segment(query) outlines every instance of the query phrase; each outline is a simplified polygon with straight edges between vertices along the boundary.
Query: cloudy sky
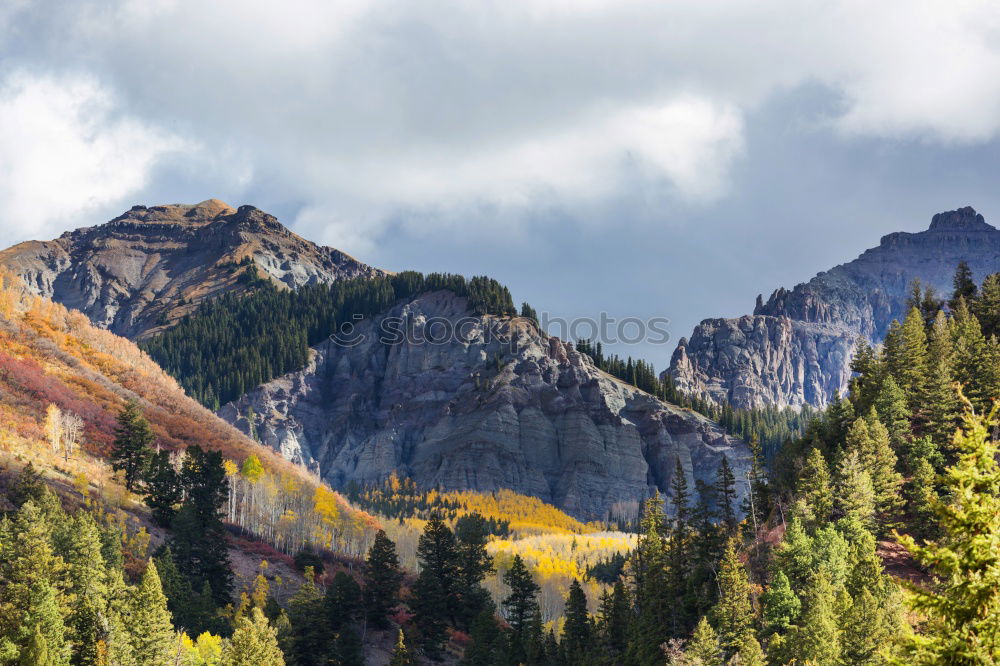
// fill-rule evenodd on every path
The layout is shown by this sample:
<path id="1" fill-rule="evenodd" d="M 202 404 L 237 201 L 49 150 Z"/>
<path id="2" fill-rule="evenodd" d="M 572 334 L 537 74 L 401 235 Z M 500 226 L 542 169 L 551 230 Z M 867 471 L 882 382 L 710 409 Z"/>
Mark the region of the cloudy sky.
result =
<path id="1" fill-rule="evenodd" d="M 934 212 L 971 204 L 991 220 L 1000 220 L 1000 9 L 996 2 L 963 1 L 659 0 L 497 0 L 493 2 L 260 0 L 5 0 L 0 3 L 0 242 L 5 245 L 107 220 L 135 203 L 197 202 L 211 197 L 263 207 L 306 238 L 336 246 L 380 267 L 490 274 L 511 286 L 516 298 L 558 316 L 668 317 L 676 339 L 703 317 L 737 315 L 751 310 L 754 297 L 856 256 L 891 230 L 923 230 Z M 673 344 L 633 350 L 663 367 Z"/>

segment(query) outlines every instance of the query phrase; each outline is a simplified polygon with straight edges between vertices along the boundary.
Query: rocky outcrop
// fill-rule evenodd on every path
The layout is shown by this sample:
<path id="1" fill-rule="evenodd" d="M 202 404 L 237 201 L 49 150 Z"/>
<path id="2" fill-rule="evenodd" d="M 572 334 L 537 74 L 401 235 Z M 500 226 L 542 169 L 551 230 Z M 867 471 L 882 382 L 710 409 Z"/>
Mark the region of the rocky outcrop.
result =
<path id="1" fill-rule="evenodd" d="M 765 303 L 759 296 L 753 315 L 734 319 L 708 319 L 699 324 L 689 339 L 681 339 L 668 372 L 681 390 L 739 407 L 825 405 L 836 392 L 845 392 L 850 375 L 849 362 L 859 336 L 876 343 L 882 340 L 892 320 L 904 318 L 909 286 L 914 277 L 948 295 L 955 268 L 962 259 L 968 263 L 977 281 L 1000 269 L 1000 233 L 970 207 L 935 215 L 928 230 L 917 233 L 898 232 L 882 237 L 879 246 L 868 250 L 853 261 L 836 267 L 790 289 L 778 288 Z"/>
<path id="2" fill-rule="evenodd" d="M 712 484 L 723 455 L 727 456 L 739 480 L 745 478 L 748 456 L 747 447 L 698 414 L 658 400 L 597 370 L 588 358 L 556 338 L 542 334 L 529 319 L 469 315 L 465 300 L 445 291 L 422 295 L 358 326 L 354 345 L 331 340 L 316 347 L 308 367 L 262 386 L 221 410 L 221 416 L 250 433 L 249 416 L 259 439 L 292 459 L 311 466 L 333 485 L 380 482 L 394 471 L 428 488 L 490 490 L 507 488 L 540 498 L 584 519 L 634 513 L 638 503 L 656 489 L 667 494 L 678 458 L 691 488 L 697 478 Z M 745 483 L 737 483 L 742 498 Z"/>
<path id="3" fill-rule="evenodd" d="M 191 311 L 202 301 L 228 291 L 245 289 L 247 270 L 255 264 L 258 274 L 291 288 L 380 272 L 335 249 L 317 246 L 291 232 L 270 215 L 252 206 L 242 206 L 237 210 L 214 198 L 196 205 L 137 206 L 105 224 L 71 231 L 50 242 L 26 242 L 0 252 L 0 264 L 18 274 L 35 293 L 84 312 L 96 325 L 132 339 L 152 334 Z"/>

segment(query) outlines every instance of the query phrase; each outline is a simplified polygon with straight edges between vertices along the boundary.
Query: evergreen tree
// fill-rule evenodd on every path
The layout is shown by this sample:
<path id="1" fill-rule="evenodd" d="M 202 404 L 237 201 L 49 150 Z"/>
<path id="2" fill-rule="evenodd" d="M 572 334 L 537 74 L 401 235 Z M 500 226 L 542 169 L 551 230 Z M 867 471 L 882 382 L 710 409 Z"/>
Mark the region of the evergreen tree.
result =
<path id="1" fill-rule="evenodd" d="M 617 580 L 611 592 L 605 591 L 602 596 L 599 614 L 598 631 L 602 643 L 610 655 L 620 655 L 625 651 L 630 617 L 630 601 L 624 584 L 621 580 Z"/>
<path id="2" fill-rule="evenodd" d="M 956 310 L 959 306 L 960 301 L 966 304 L 975 301 L 977 294 L 977 286 L 970 268 L 966 262 L 963 260 L 958 263 L 953 279 L 953 292 L 948 304 L 952 311 Z"/>
<path id="3" fill-rule="evenodd" d="M 320 619 L 324 617 L 324 598 L 315 584 L 313 571 L 310 566 L 305 573 L 306 579 L 294 596 L 289 601 L 287 618 L 290 629 L 290 637 L 286 640 L 288 647 L 282 646 L 284 654 L 294 666 L 316 666 L 325 665 L 330 652 L 332 636 L 328 624 Z M 279 624 L 279 643 L 281 640 L 281 628 Z"/>
<path id="4" fill-rule="evenodd" d="M 388 538 L 383 530 L 379 530 L 368 553 L 365 570 L 365 607 L 368 620 L 379 628 L 389 627 L 388 616 L 397 603 L 399 589 L 402 579 L 395 544 Z"/>
<path id="5" fill-rule="evenodd" d="M 885 653 L 895 638 L 886 620 L 886 613 L 877 600 L 869 590 L 863 588 L 855 597 L 850 607 L 839 622 L 843 628 L 842 642 L 843 646 L 843 658 L 845 663 L 861 666 L 874 666 L 886 663 Z"/>
<path id="6" fill-rule="evenodd" d="M 910 413 L 906 403 L 906 398 L 905 394 L 892 376 L 887 376 L 883 381 L 879 390 L 875 403 L 876 410 L 880 421 L 884 424 L 888 431 L 890 440 L 890 444 L 894 451 L 899 452 L 904 450 L 911 432 L 910 427 Z"/>
<path id="7" fill-rule="evenodd" d="M 985 417 L 966 414 L 963 432 L 954 441 L 959 456 L 943 477 L 951 500 L 933 500 L 932 507 L 940 523 L 942 535 L 936 541 L 920 544 L 910 536 L 902 535 L 900 541 L 922 565 L 927 566 L 941 583 L 934 588 L 912 586 L 909 604 L 928 619 L 920 635 L 914 636 L 908 647 L 908 663 L 921 664 L 953 663 L 958 664 L 994 663 L 1000 661 L 1000 633 L 997 629 L 1000 612 L 1000 552 L 994 545 L 1000 537 L 1000 467 L 996 463 L 1000 448 L 989 432 L 995 425 L 995 410 Z"/>
<path id="8" fill-rule="evenodd" d="M 813 448 L 809 452 L 796 489 L 797 502 L 795 508 L 796 515 L 800 516 L 807 526 L 813 526 L 823 523 L 828 519 L 833 507 L 833 495 L 830 485 L 830 476 L 826 461 L 819 449 Z"/>
<path id="9" fill-rule="evenodd" d="M 837 505 L 845 517 L 856 520 L 867 529 L 873 529 L 875 525 L 876 498 L 870 474 L 862 464 L 857 450 L 852 450 L 844 456 L 838 469 L 837 500 Z M 860 418 L 859 423 L 863 422 Z"/>
<path id="10" fill-rule="evenodd" d="M 729 532 L 732 533 L 736 526 L 735 508 L 734 507 L 736 494 L 735 487 L 735 477 L 729 464 L 727 456 L 723 454 L 717 475 L 716 484 L 720 505 L 720 511 L 721 517 Z"/>
<path id="11" fill-rule="evenodd" d="M 977 297 L 972 303 L 973 312 L 979 321 L 983 336 L 987 338 L 996 335 L 1000 335 L 1000 273 L 994 273 L 985 277 Z"/>
<path id="12" fill-rule="evenodd" d="M 924 406 L 927 388 L 928 366 L 928 357 L 927 338 L 923 316 L 918 309 L 912 307 L 903 323 L 900 333 L 901 357 L 890 361 L 890 371 L 905 393 L 910 411 L 917 416 L 917 421 L 922 421 L 926 416 Z"/>
<path id="13" fill-rule="evenodd" d="M 486 549 L 489 535 L 485 518 L 478 514 L 467 514 L 457 520 L 455 526 L 455 535 L 457 543 L 458 583 L 456 591 L 459 599 L 460 611 L 458 622 L 459 628 L 468 629 L 473 621 L 486 609 L 493 605 L 488 591 L 481 584 L 487 575 L 494 572 L 493 561 Z"/>
<path id="14" fill-rule="evenodd" d="M 123 619 L 135 657 L 139 664 L 167 664 L 174 653 L 174 633 L 166 598 L 163 593 L 155 562 L 150 559 L 138 586 L 129 591 Z"/>
<path id="15" fill-rule="evenodd" d="M 640 536 L 633 558 L 633 568 L 636 608 L 636 614 L 632 639 L 629 644 L 630 660 L 639 664 L 653 663 L 663 655 L 659 648 L 669 637 L 669 631 L 674 613 L 673 600 L 668 597 L 670 583 L 667 578 L 665 542 L 664 538 L 665 520 L 661 498 L 657 494 L 646 501 Z"/>
<path id="16" fill-rule="evenodd" d="M 929 334 L 929 352 L 926 403 L 926 430 L 937 442 L 948 442 L 953 435 L 959 421 L 960 408 L 954 385 L 953 362 L 953 347 L 951 331 L 943 312 L 939 311 Z"/>
<path id="17" fill-rule="evenodd" d="M 537 596 L 540 589 L 525 565 L 520 555 L 515 555 L 510 568 L 503 576 L 504 583 L 510 588 L 510 594 L 503 600 L 502 605 L 506 619 L 516 634 L 520 634 L 526 628 L 531 617 L 538 607 Z"/>
<path id="18" fill-rule="evenodd" d="M 388 666 L 414 666 L 415 663 L 405 643 L 403 630 L 399 628 L 397 641 L 389 662 Z"/>
<path id="19" fill-rule="evenodd" d="M 761 596 L 762 612 L 762 617 L 765 633 L 784 632 L 797 621 L 801 608 L 801 602 L 792 589 L 788 578 L 783 571 L 778 570 L 774 575 L 769 586 Z"/>
<path id="20" fill-rule="evenodd" d="M 417 625 L 421 630 L 425 652 L 434 659 L 438 656 L 445 637 L 446 627 L 450 624 L 454 626 L 457 613 L 456 603 L 457 597 L 455 589 L 458 577 L 458 554 L 454 534 L 435 513 L 428 522 L 419 540 L 417 554 L 420 570 L 414 589 L 413 608 Z"/>
<path id="21" fill-rule="evenodd" d="M 587 598 L 578 580 L 574 579 L 570 586 L 565 608 L 565 620 L 562 639 L 560 646 L 566 663 L 580 663 L 591 648 L 592 632 L 592 622 L 587 609 Z"/>
<path id="22" fill-rule="evenodd" d="M 738 542 L 736 537 L 730 537 L 725 545 L 718 578 L 719 600 L 713 611 L 713 615 L 717 629 L 720 644 L 728 658 L 737 652 L 747 633 L 752 633 L 753 613 L 750 595 L 750 583 L 745 567 L 739 559 L 737 550 Z"/>
<path id="23" fill-rule="evenodd" d="M 362 609 L 362 594 L 360 586 L 352 577 L 343 571 L 339 571 L 334 577 L 332 584 L 327 588 L 324 601 L 325 607 L 325 615 L 331 628 L 335 631 L 339 631 L 344 627 L 354 622 L 360 614 Z"/>
<path id="24" fill-rule="evenodd" d="M 330 662 L 336 666 L 364 666 L 365 662 L 361 640 L 356 631 L 351 626 L 345 626 L 337 633 L 334 647 L 333 658 Z"/>
<path id="25" fill-rule="evenodd" d="M 115 431 L 116 435 L 111 453 L 112 469 L 124 472 L 125 487 L 130 491 L 136 490 L 144 472 L 150 452 L 150 446 L 155 438 L 148 421 L 143 416 L 136 400 L 129 400 L 118 416 L 118 424 Z"/>
<path id="26" fill-rule="evenodd" d="M 471 644 L 465 651 L 462 662 L 466 666 L 492 666 L 500 662 L 504 638 L 491 611 L 485 610 L 477 617 L 472 626 L 471 635 Z"/>
<path id="27" fill-rule="evenodd" d="M 149 466 L 145 474 L 145 490 L 146 503 L 151 509 L 154 520 L 161 526 L 168 526 L 176 513 L 176 506 L 182 500 L 182 490 L 179 477 L 171 462 L 169 451 L 163 450 L 150 456 Z"/>
<path id="28" fill-rule="evenodd" d="M 809 586 L 805 593 L 804 606 L 800 628 L 791 640 L 793 651 L 802 663 L 811 663 L 817 666 L 838 666 L 841 662 L 841 631 L 838 625 L 836 602 L 836 591 L 825 569 L 820 568 L 813 576 Z"/>
<path id="29" fill-rule="evenodd" d="M 260 608 L 252 608 L 249 615 L 237 618 L 234 632 L 231 638 L 224 646 L 221 666 L 284 666 L 284 656 L 279 647 L 276 633 Z"/>
<path id="30" fill-rule="evenodd" d="M 687 644 L 684 655 L 691 663 L 700 666 L 721 666 L 724 662 L 718 636 L 706 618 L 702 617 L 697 625 L 691 638 Z"/>

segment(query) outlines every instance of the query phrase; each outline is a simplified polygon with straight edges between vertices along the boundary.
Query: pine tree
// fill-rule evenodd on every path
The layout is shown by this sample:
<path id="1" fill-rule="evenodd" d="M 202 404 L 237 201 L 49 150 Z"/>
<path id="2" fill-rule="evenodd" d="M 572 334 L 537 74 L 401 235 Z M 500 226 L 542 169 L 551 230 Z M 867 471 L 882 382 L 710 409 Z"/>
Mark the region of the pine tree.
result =
<path id="1" fill-rule="evenodd" d="M 819 449 L 813 448 L 809 452 L 796 489 L 797 502 L 795 508 L 795 513 L 801 517 L 805 525 L 810 527 L 823 523 L 828 519 L 833 507 L 833 495 L 830 485 L 830 474 L 825 460 Z"/>
<path id="2" fill-rule="evenodd" d="M 759 642 L 753 632 L 746 632 L 741 639 L 735 653 L 728 663 L 734 666 L 766 666 L 767 662 L 766 656 Z"/>
<path id="3" fill-rule="evenodd" d="M 615 656 L 625 652 L 630 614 L 630 601 L 624 584 L 620 579 L 615 582 L 612 592 L 605 591 L 602 596 L 599 614 L 598 629 L 601 640 L 608 652 Z"/>
<path id="4" fill-rule="evenodd" d="M 221 666 L 284 666 L 284 656 L 278 645 L 277 635 L 260 608 L 252 608 L 249 615 L 237 618 L 233 635 L 224 647 Z"/>
<path id="5" fill-rule="evenodd" d="M 912 414 L 918 415 L 918 422 L 925 418 L 925 406 L 928 372 L 928 357 L 927 338 L 923 316 L 916 308 L 912 308 L 903 323 L 901 331 L 901 357 L 895 360 L 896 366 L 889 365 L 891 372 L 906 395 L 909 408 Z"/>
<path id="6" fill-rule="evenodd" d="M 414 666 L 414 661 L 405 643 L 403 630 L 399 628 L 397 641 L 389 662 L 388 666 Z"/>
<path id="7" fill-rule="evenodd" d="M 954 386 L 953 355 L 953 347 L 951 330 L 943 312 L 938 312 L 929 335 L 929 352 L 926 403 L 926 431 L 938 442 L 949 442 L 956 429 L 960 416 L 960 406 Z"/>
<path id="8" fill-rule="evenodd" d="M 515 633 L 520 633 L 526 628 L 533 613 L 538 608 L 537 595 L 540 590 L 524 563 L 520 555 L 515 555 L 510 568 L 503 576 L 504 583 L 510 588 L 510 593 L 502 602 L 505 616 Z"/>
<path id="9" fill-rule="evenodd" d="M 842 458 L 838 471 L 837 496 L 837 506 L 846 518 L 857 520 L 866 529 L 874 529 L 875 523 L 876 497 L 870 474 L 862 464 L 857 450 L 852 450 Z M 859 423 L 863 422 L 860 418 Z"/>
<path id="10" fill-rule="evenodd" d="M 738 541 L 736 537 L 732 537 L 726 541 L 718 577 L 719 600 L 713 611 L 714 623 L 717 629 L 720 644 L 728 658 L 736 652 L 747 633 L 752 633 L 753 613 L 750 595 L 750 584 L 746 570 L 738 556 Z"/>
<path id="11" fill-rule="evenodd" d="M 974 280 L 972 272 L 967 262 L 963 260 L 958 263 L 953 279 L 953 290 L 952 297 L 948 303 L 950 310 L 955 311 L 959 306 L 960 301 L 966 304 L 974 302 L 977 295 L 977 286 Z"/>
<path id="12" fill-rule="evenodd" d="M 333 637 L 326 622 L 317 621 L 325 615 L 324 598 L 315 583 L 313 568 L 307 567 L 305 574 L 305 581 L 289 601 L 288 608 L 288 620 L 291 632 L 289 649 L 283 649 L 284 653 L 295 666 L 319 666 L 327 662 Z"/>
<path id="13" fill-rule="evenodd" d="M 493 613 L 485 609 L 476 619 L 473 623 L 470 636 L 471 644 L 464 652 L 462 663 L 465 666 L 492 666 L 500 662 L 501 653 L 504 640 Z M 523 647 L 518 645 L 518 651 L 523 654 Z"/>
<path id="14" fill-rule="evenodd" d="M 670 584 L 667 578 L 665 542 L 663 532 L 665 528 L 665 519 L 661 498 L 657 494 L 646 501 L 644 514 L 641 524 L 641 533 L 633 558 L 633 568 L 636 608 L 637 614 L 629 647 L 631 661 L 641 664 L 652 663 L 663 655 L 659 648 L 669 637 L 670 621 L 675 611 L 673 605 L 674 599 L 669 598 Z"/>
<path id="15" fill-rule="evenodd" d="M 58 536 L 56 540 L 65 542 L 61 546 L 67 566 L 67 571 L 70 613 L 67 619 L 68 639 L 73 648 L 73 660 L 75 664 L 88 665 L 97 663 L 97 645 L 104 633 L 102 619 L 108 602 L 106 581 L 107 566 L 102 555 L 100 533 L 95 521 L 90 514 L 81 512 L 64 522 L 63 534 Z"/>
<path id="16" fill-rule="evenodd" d="M 572 663 L 579 663 L 591 648 L 592 630 L 592 622 L 587 609 L 587 598 L 578 580 L 574 579 L 570 585 L 569 591 L 565 607 L 565 620 L 562 639 L 560 646 L 567 662 Z"/>
<path id="17" fill-rule="evenodd" d="M 988 338 L 995 335 L 1000 335 L 1000 273 L 994 273 L 985 277 L 977 297 L 971 304 L 973 312 L 979 321 L 984 338 Z"/>
<path id="18" fill-rule="evenodd" d="M 141 664 L 154 664 L 167 663 L 174 651 L 174 633 L 166 598 L 163 593 L 155 562 L 150 559 L 138 586 L 129 591 L 124 614 L 124 625 L 127 629 L 136 660 Z"/>
<path id="19" fill-rule="evenodd" d="M 150 462 L 145 473 L 144 488 L 146 503 L 151 509 L 154 520 L 161 526 L 168 526 L 176 513 L 176 506 L 182 500 L 182 490 L 179 477 L 170 459 L 170 452 L 163 450 L 150 456 Z"/>
<path id="20" fill-rule="evenodd" d="M 362 593 L 360 587 L 353 577 L 340 570 L 334 577 L 332 584 L 327 587 L 324 600 L 325 610 L 325 615 L 331 628 L 336 632 L 357 620 L 362 610 Z"/>
<path id="21" fill-rule="evenodd" d="M 148 421 L 143 416 L 136 400 L 129 400 L 118 416 L 118 424 L 115 431 L 116 436 L 111 455 L 112 469 L 123 472 L 126 488 L 130 491 L 136 490 L 144 472 L 150 452 L 150 446 L 155 438 Z"/>
<path id="22" fill-rule="evenodd" d="M 457 520 L 455 526 L 455 534 L 457 545 L 458 583 L 456 591 L 460 606 L 460 612 L 457 621 L 459 628 L 468 629 L 473 621 L 486 609 L 493 605 L 488 591 L 481 584 L 487 575 L 494 572 L 492 557 L 487 553 L 488 533 L 486 521 L 480 514 L 467 514 Z"/>
<path id="23" fill-rule="evenodd" d="M 766 633 L 784 632 L 797 621 L 801 608 L 801 602 L 792 589 L 788 578 L 783 571 L 779 570 L 774 574 L 770 584 L 761 597 L 763 626 Z"/>
<path id="24" fill-rule="evenodd" d="M 43 634 L 40 625 L 35 625 L 34 630 L 29 641 L 22 651 L 18 662 L 20 666 L 56 666 L 58 662 L 54 661 L 49 652 L 47 639 Z"/>
<path id="25" fill-rule="evenodd" d="M 889 433 L 891 447 L 897 452 L 903 451 L 906 446 L 911 433 L 910 424 L 910 413 L 906 403 L 906 398 L 905 394 L 892 376 L 887 376 L 883 381 L 878 393 L 875 404 L 879 419 L 886 427 Z"/>
<path id="26" fill-rule="evenodd" d="M 729 464 L 727 456 L 723 454 L 717 475 L 716 484 L 720 505 L 720 511 L 722 519 L 727 528 L 730 533 L 735 529 L 736 525 L 735 508 L 734 509 L 736 495 L 735 488 L 735 477 Z"/>
<path id="27" fill-rule="evenodd" d="M 356 631 L 351 626 L 345 626 L 337 633 L 331 663 L 335 666 L 364 666 L 365 662 L 361 640 Z"/>
<path id="28" fill-rule="evenodd" d="M 413 589 L 414 597 L 412 605 L 417 625 L 421 630 L 424 648 L 427 654 L 433 657 L 438 655 L 445 638 L 446 626 L 455 624 L 457 596 L 455 590 L 458 574 L 457 546 L 454 535 L 437 514 L 433 514 L 428 522 L 420 538 L 417 550 L 420 572 Z"/>
<path id="29" fill-rule="evenodd" d="M 887 621 L 886 612 L 868 589 L 862 589 L 856 596 L 849 610 L 845 613 L 840 622 L 843 629 L 842 641 L 843 647 L 843 658 L 846 663 L 861 666 L 874 666 L 886 663 L 885 653 L 894 640 L 894 636 Z"/>
<path id="30" fill-rule="evenodd" d="M 402 579 L 395 544 L 388 538 L 383 530 L 379 530 L 368 553 L 365 570 L 365 603 L 367 618 L 375 627 L 382 628 L 389 626 L 388 616 L 397 603 L 399 589 Z"/>
<path id="31" fill-rule="evenodd" d="M 907 647 L 909 664 L 959 663 L 964 664 L 994 663 L 1000 661 L 1000 633 L 997 629 L 1000 612 L 1000 552 L 994 545 L 1000 537 L 1000 467 L 996 462 L 1000 447 L 991 435 L 996 413 L 996 409 L 984 418 L 970 413 L 965 416 L 963 432 L 956 436 L 954 444 L 958 454 L 955 464 L 946 471 L 943 479 L 951 500 L 933 500 L 932 507 L 939 521 L 942 534 L 936 541 L 921 544 L 908 535 L 901 536 L 900 541 L 924 567 L 928 567 L 941 583 L 935 589 L 912 586 L 908 604 L 928 618 L 920 635 L 914 636 Z"/>
<path id="32" fill-rule="evenodd" d="M 790 641 L 793 652 L 802 663 L 811 663 L 817 666 L 839 666 L 841 658 L 841 631 L 838 625 L 836 602 L 837 593 L 825 569 L 821 567 L 813 576 L 811 582 L 806 590 L 800 628 L 794 634 Z"/>
<path id="33" fill-rule="evenodd" d="M 702 617 L 697 625 L 691 638 L 687 643 L 684 653 L 685 657 L 693 664 L 701 666 L 721 666 L 724 662 L 718 636 L 706 618 Z"/>

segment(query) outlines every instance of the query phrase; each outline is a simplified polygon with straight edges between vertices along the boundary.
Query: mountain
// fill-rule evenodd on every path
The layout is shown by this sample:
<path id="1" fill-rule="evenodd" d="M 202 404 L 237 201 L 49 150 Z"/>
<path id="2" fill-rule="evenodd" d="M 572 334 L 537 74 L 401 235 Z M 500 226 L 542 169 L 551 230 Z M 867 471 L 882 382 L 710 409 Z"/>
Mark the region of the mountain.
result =
<path id="1" fill-rule="evenodd" d="M 745 476 L 749 456 L 747 446 L 701 415 L 659 400 L 596 369 L 589 357 L 557 338 L 546 336 L 531 319 L 476 314 L 465 299 L 445 289 L 411 298 L 359 323 L 349 344 L 332 339 L 315 346 L 308 366 L 262 385 L 221 410 L 221 415 L 247 433 L 252 432 L 286 457 L 314 467 L 333 487 L 380 482 L 394 472 L 426 488 L 488 490 L 506 488 L 542 499 L 574 515 L 588 519 L 619 515 L 633 517 L 639 503 L 655 489 L 667 494 L 679 459 L 691 489 L 696 479 L 712 485 L 724 454 L 740 480 Z M 745 483 L 736 484 L 742 498 Z"/>
<path id="2" fill-rule="evenodd" d="M 681 391 L 740 407 L 826 405 L 837 392 L 844 393 L 851 375 L 849 363 L 859 336 L 879 343 L 893 320 L 905 317 L 910 282 L 915 278 L 945 295 L 951 294 L 953 276 L 958 262 L 967 261 L 977 281 L 1000 269 L 1000 233 L 971 207 L 935 214 L 928 229 L 919 233 L 898 232 L 883 236 L 878 247 L 867 250 L 856 259 L 819 274 L 790 290 L 777 288 L 765 303 L 759 295 L 753 314 L 731 319 L 706 319 L 699 324 L 689 338 L 681 338 L 666 372 Z"/>
<path id="3" fill-rule="evenodd" d="M 77 229 L 48 242 L 29 241 L 0 252 L 0 264 L 17 274 L 34 293 L 83 312 L 98 326 L 130 338 L 147 337 L 196 309 L 198 303 L 227 292 L 244 290 L 257 274 L 289 288 L 381 273 L 338 250 L 319 246 L 291 233 L 272 216 L 248 204 L 236 209 L 214 198 L 195 205 L 136 206 L 105 224 Z"/>

